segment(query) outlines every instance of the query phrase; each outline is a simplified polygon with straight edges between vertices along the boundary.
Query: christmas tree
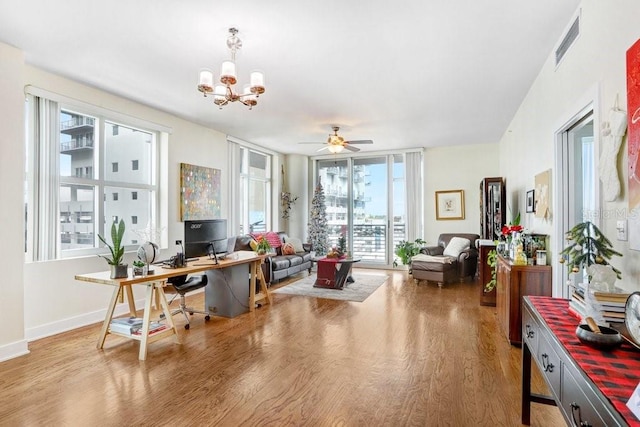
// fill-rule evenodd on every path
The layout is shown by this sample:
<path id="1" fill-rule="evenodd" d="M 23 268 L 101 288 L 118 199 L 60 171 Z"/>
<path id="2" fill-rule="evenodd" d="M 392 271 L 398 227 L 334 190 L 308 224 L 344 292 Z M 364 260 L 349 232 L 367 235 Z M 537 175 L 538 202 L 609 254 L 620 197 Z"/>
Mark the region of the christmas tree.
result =
<path id="1" fill-rule="evenodd" d="M 568 266 L 574 274 L 578 272 L 583 268 L 595 264 L 606 265 L 610 265 L 608 261 L 614 255 L 621 256 L 623 255 L 613 249 L 611 241 L 590 221 L 586 221 L 578 224 L 566 233 L 566 240 L 570 243 L 561 253 L 560 263 L 568 262 Z M 621 279 L 621 272 L 613 266 L 611 266 L 618 279 Z"/>
<path id="2" fill-rule="evenodd" d="M 328 244 L 328 234 L 327 229 L 328 223 L 326 215 L 326 208 L 324 190 L 319 179 L 314 192 L 308 225 L 309 229 L 309 242 L 312 246 L 312 249 L 319 255 L 327 254 Z"/>

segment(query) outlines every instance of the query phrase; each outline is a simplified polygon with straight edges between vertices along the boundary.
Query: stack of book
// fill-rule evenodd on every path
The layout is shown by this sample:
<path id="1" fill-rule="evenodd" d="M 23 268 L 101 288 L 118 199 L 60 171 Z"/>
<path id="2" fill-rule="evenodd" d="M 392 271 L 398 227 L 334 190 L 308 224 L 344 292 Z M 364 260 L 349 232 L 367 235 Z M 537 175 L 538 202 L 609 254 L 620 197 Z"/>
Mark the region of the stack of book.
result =
<path id="1" fill-rule="evenodd" d="M 605 322 L 612 323 L 624 323 L 625 319 L 625 309 L 627 297 L 630 295 L 620 288 L 615 288 L 614 292 L 607 292 L 591 289 L 588 291 L 587 284 L 581 283 L 573 287 L 569 303 L 569 313 L 582 320 L 590 314 L 587 313 L 593 313 L 600 316 L 591 316 L 594 317 L 601 317 Z"/>
<path id="2" fill-rule="evenodd" d="M 116 333 L 127 335 L 141 335 L 142 331 L 143 318 L 129 317 L 127 318 L 113 318 L 110 324 L 110 331 Z M 149 335 L 159 332 L 168 328 L 165 323 L 161 322 L 152 321 L 149 326 Z"/>

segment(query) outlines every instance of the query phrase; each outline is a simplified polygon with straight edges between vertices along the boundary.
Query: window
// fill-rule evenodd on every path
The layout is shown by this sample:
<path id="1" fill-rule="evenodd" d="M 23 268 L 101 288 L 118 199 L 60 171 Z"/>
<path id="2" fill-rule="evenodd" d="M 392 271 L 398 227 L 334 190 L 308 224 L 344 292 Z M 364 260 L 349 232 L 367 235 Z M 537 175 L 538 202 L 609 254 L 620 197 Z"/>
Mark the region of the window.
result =
<path id="1" fill-rule="evenodd" d="M 138 160 L 132 160 L 132 170 L 138 170 L 139 168 L 139 164 Z"/>
<path id="2" fill-rule="evenodd" d="M 237 143 L 232 143 L 231 156 L 232 170 L 239 171 L 232 178 L 233 193 L 239 196 L 233 198 L 230 218 L 232 218 L 231 229 L 234 233 L 242 233 L 266 231 L 271 229 L 272 189 L 272 155 L 268 153 L 244 146 Z"/>
<path id="3" fill-rule="evenodd" d="M 119 114 L 63 98 L 58 101 L 38 96 L 43 93 L 49 98 L 60 96 L 36 89 L 37 94 L 30 94 L 27 101 L 29 109 L 28 120 L 29 145 L 27 149 L 31 184 L 27 199 L 27 259 L 42 261 L 104 252 L 97 235 L 108 236 L 112 224 L 122 218 L 131 218 L 123 240 L 129 244 L 135 239 L 135 224 L 156 224 L 158 207 L 156 169 L 159 139 L 166 134 L 158 126 Z M 118 171 L 121 162 L 132 162 L 137 172 Z M 132 194 L 133 203 L 119 199 L 119 194 Z M 38 172 L 43 170 L 58 171 L 52 178 Z M 119 121 L 112 121 L 115 115 Z"/>

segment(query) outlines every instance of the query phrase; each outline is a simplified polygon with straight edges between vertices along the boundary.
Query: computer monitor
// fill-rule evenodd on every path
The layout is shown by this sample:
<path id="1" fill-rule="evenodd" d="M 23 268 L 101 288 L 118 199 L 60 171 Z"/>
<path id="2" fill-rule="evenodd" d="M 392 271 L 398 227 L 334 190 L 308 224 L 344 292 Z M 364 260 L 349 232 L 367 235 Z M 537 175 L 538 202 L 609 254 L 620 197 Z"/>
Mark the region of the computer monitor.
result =
<path id="1" fill-rule="evenodd" d="M 184 222 L 184 242 L 185 258 L 192 258 L 225 253 L 227 250 L 227 219 L 210 219 L 208 220 L 188 220 Z"/>

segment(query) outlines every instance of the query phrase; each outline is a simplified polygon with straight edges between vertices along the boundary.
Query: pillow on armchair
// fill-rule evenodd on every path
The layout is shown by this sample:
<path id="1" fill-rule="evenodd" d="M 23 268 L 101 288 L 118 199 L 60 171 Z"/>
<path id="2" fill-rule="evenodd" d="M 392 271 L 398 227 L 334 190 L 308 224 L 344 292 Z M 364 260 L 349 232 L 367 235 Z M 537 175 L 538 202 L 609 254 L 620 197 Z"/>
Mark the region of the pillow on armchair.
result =
<path id="1" fill-rule="evenodd" d="M 444 250 L 443 255 L 452 257 L 457 258 L 461 252 L 469 248 L 470 248 L 470 243 L 469 239 L 458 237 L 452 237 L 448 244 Z"/>

